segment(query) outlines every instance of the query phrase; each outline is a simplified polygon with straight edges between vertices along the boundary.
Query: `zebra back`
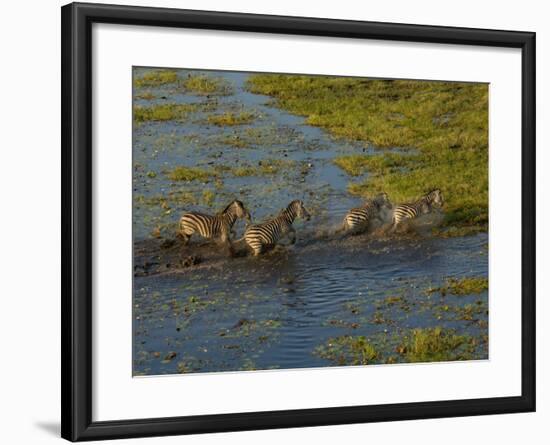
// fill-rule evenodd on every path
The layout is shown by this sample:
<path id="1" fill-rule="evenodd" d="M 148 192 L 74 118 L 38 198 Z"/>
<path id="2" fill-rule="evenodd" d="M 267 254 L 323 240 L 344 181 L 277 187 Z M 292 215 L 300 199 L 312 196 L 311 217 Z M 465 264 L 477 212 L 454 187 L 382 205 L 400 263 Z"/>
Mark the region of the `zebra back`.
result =
<path id="1" fill-rule="evenodd" d="M 194 233 L 198 233 L 205 238 L 213 238 L 219 236 L 225 228 L 225 229 L 229 230 L 234 222 L 235 221 L 228 220 L 228 215 L 224 214 L 209 215 L 197 212 L 188 212 L 181 217 L 180 222 L 180 232 L 184 235 L 189 236 Z"/>
<path id="2" fill-rule="evenodd" d="M 398 205 L 394 210 L 393 219 L 394 225 L 397 225 L 401 221 L 405 219 L 413 219 L 423 214 L 430 213 L 434 204 L 441 206 L 443 203 L 443 198 L 440 189 L 436 189 L 431 191 L 413 203 L 407 203 Z"/>
<path id="3" fill-rule="evenodd" d="M 298 217 L 309 219 L 310 216 L 300 200 L 293 201 L 274 218 L 258 224 L 251 225 L 246 228 L 244 237 L 247 243 L 256 253 L 260 252 L 263 246 L 273 246 L 286 234 L 291 231 L 294 220 Z"/>
<path id="4" fill-rule="evenodd" d="M 350 209 L 346 215 L 344 219 L 344 229 L 351 230 L 355 230 L 360 228 L 364 228 L 372 219 L 376 217 L 379 211 L 380 207 L 374 200 L 368 200 L 363 206 L 355 208 Z"/>
<path id="5" fill-rule="evenodd" d="M 197 212 L 189 212 L 183 215 L 180 220 L 180 233 L 186 236 L 189 236 L 196 232 L 205 238 L 210 238 L 217 237 L 223 234 L 229 234 L 233 226 L 238 218 L 251 218 L 241 201 L 234 200 L 222 211 L 214 215 L 210 215 Z"/>

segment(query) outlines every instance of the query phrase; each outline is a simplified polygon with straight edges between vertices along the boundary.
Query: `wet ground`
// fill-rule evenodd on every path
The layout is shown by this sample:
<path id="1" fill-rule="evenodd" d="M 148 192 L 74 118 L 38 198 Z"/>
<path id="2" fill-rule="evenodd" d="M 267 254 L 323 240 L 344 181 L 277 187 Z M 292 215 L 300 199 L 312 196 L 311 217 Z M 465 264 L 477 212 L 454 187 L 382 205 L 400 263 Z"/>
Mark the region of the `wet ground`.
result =
<path id="1" fill-rule="evenodd" d="M 453 238 L 431 237 L 428 229 L 391 237 L 386 234 L 343 237 L 334 233 L 346 211 L 362 202 L 346 191 L 350 178 L 331 162 L 336 155 L 376 151 L 372 148 L 333 138 L 321 129 L 304 124 L 304 120 L 273 107 L 272 98 L 246 92 L 246 73 L 207 73 L 224 79 L 231 88 L 231 95 L 194 94 L 171 85 L 137 89 L 134 104 L 144 106 L 166 103 L 199 104 L 183 121 L 144 122 L 134 126 L 134 375 L 311 367 L 347 364 L 318 353 L 319 348 L 342 336 L 364 337 L 375 342 L 380 350 L 379 363 L 406 361 L 395 349 L 400 337 L 408 335 L 412 329 L 442 327 L 477 340 L 469 358 L 488 358 L 488 291 L 470 295 L 447 295 L 429 290 L 443 285 L 448 277 L 488 277 L 487 234 Z M 242 199 L 256 222 L 276 213 L 293 199 L 302 199 L 313 217 L 309 223 L 297 222 L 298 240 L 295 246 L 282 246 L 259 258 L 249 256 L 242 242 L 236 245 L 236 255 L 231 257 L 220 247 L 198 240 L 184 247 L 174 235 L 180 214 L 191 209 L 214 214 L 234 198 Z M 169 177 L 172 168 L 183 165 L 221 172 L 206 181 L 174 181 Z M 243 111 L 254 114 L 253 122 L 234 126 L 219 126 L 208 123 L 208 116 Z M 235 176 L 231 169 L 274 161 L 282 162 L 275 174 Z M 184 80 L 190 72 L 180 69 L 178 76 Z M 242 222 L 237 225 L 238 238 L 242 235 Z M 149 70 L 136 68 L 137 77 Z"/>

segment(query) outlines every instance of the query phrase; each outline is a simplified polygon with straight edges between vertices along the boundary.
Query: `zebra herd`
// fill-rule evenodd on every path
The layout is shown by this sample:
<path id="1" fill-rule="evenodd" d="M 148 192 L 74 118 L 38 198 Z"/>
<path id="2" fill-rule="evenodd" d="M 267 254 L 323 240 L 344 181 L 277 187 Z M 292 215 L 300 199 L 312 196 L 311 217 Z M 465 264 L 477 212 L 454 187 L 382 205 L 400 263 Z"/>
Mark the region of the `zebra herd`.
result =
<path id="1" fill-rule="evenodd" d="M 306 221 L 310 221 L 310 215 L 301 200 L 294 200 L 274 218 L 255 224 L 251 224 L 251 215 L 240 200 L 234 200 L 222 211 L 215 215 L 210 215 L 197 212 L 187 212 L 180 218 L 179 234 L 186 245 L 193 234 L 197 234 L 206 239 L 217 239 L 231 248 L 235 235 L 233 227 L 237 219 L 246 219 L 246 226 L 243 237 L 239 241 L 243 239 L 256 256 L 275 246 L 281 239 L 288 238 L 293 245 L 297 239 L 293 224 L 296 218 L 300 218 Z M 392 222 L 391 231 L 394 231 L 407 220 L 411 220 L 420 216 L 431 212 L 434 207 L 440 208 L 444 205 L 443 196 L 440 189 L 436 189 L 429 192 L 414 202 L 400 204 L 394 207 L 386 193 L 382 193 L 375 197 L 367 200 L 361 207 L 354 208 L 348 211 L 344 219 L 341 231 L 355 234 L 367 231 L 373 222 L 385 223 L 385 213 L 392 210 Z"/>

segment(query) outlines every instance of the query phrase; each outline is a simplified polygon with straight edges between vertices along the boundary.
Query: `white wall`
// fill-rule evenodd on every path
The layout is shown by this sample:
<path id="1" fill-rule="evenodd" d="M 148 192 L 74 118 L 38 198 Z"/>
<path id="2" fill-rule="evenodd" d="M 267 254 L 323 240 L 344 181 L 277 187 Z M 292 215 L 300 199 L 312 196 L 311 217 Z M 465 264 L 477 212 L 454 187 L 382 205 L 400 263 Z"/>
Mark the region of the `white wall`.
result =
<path id="1" fill-rule="evenodd" d="M 7 2 L 2 5 L 0 67 L 0 202 L 1 206 L 0 279 L 0 414 L 2 421 L 0 435 L 3 443 L 48 443 L 58 440 L 60 403 L 60 329 L 60 215 L 60 6 L 64 3 L 57 0 Z M 550 420 L 550 391 L 544 373 L 548 374 L 550 330 L 543 322 L 548 306 L 544 300 L 549 288 L 548 261 L 549 238 L 542 229 L 550 224 L 550 213 L 544 206 L 550 183 L 542 174 L 550 165 L 548 151 L 542 149 L 549 144 L 550 130 L 544 123 L 550 120 L 550 112 L 542 105 L 550 103 L 550 88 L 544 80 L 549 77 L 550 47 L 550 17 L 543 1 L 525 0 L 521 2 L 465 0 L 453 3 L 423 0 L 403 0 L 382 2 L 281 0 L 266 2 L 249 0 L 119 1 L 117 3 L 304 16 L 537 31 L 538 217 L 538 413 L 466 418 L 224 434 L 186 437 L 185 442 L 191 444 L 237 443 L 242 444 L 271 443 L 340 443 L 353 442 L 425 444 L 501 443 L 545 443 L 550 436 L 544 420 Z M 177 438 L 141 439 L 139 443 L 181 443 L 182 439 Z"/>

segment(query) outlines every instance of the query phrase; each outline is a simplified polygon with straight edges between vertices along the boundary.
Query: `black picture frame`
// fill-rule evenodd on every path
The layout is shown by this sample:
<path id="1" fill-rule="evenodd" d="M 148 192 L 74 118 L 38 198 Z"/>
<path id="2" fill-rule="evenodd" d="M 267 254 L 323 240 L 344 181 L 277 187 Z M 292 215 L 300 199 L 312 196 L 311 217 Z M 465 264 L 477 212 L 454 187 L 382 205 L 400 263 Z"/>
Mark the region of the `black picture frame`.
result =
<path id="1" fill-rule="evenodd" d="M 62 326 L 62 438 L 75 441 L 278 428 L 384 421 L 523 412 L 535 411 L 535 33 L 367 22 L 154 8 L 74 3 L 62 7 Z M 105 421 L 92 421 L 92 100 L 92 44 L 91 28 L 93 23 L 103 23 L 317 36 L 521 48 L 522 58 L 522 337 L 521 396 L 345 407 L 127 420 Z"/>

